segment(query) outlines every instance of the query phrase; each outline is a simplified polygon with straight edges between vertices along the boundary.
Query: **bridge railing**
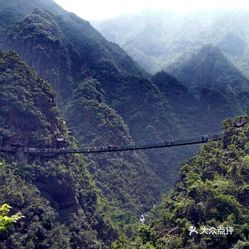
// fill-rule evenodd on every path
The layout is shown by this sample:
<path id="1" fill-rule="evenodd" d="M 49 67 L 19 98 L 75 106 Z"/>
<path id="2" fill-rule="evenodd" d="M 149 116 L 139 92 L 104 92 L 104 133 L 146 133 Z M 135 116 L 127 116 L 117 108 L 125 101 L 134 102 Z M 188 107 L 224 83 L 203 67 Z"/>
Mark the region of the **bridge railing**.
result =
<path id="1" fill-rule="evenodd" d="M 223 138 L 223 132 L 218 134 L 212 134 L 211 136 L 203 135 L 199 137 L 192 137 L 183 139 L 173 140 L 167 140 L 163 142 L 144 145 L 129 145 L 122 147 L 116 146 L 112 146 L 85 148 L 34 148 L 36 147 L 13 148 L 9 147 L 5 148 L 0 147 L 0 151 L 5 152 L 16 152 L 21 151 L 28 154 L 42 155 L 46 155 L 51 156 L 59 154 L 78 153 L 86 154 L 91 153 L 99 153 L 121 151 L 144 150 L 146 149 L 159 148 L 178 146 L 188 145 L 195 144 L 206 143 L 209 141 L 215 141 L 219 140 Z"/>

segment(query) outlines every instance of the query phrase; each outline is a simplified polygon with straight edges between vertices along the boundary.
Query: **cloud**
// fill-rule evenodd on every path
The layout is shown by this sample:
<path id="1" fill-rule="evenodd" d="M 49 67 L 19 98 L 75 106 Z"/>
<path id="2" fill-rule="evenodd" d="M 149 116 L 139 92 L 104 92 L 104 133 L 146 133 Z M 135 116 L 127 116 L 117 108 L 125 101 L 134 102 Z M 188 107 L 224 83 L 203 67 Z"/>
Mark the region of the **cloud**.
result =
<path id="1" fill-rule="evenodd" d="M 249 9 L 249 0 L 69 0 L 54 0 L 64 8 L 75 13 L 81 17 L 88 20 L 93 20 L 106 19 L 122 15 L 136 13 L 147 10 L 164 10 L 175 11 L 181 13 L 183 13 L 201 10 L 231 9 L 238 8 L 245 9 Z"/>

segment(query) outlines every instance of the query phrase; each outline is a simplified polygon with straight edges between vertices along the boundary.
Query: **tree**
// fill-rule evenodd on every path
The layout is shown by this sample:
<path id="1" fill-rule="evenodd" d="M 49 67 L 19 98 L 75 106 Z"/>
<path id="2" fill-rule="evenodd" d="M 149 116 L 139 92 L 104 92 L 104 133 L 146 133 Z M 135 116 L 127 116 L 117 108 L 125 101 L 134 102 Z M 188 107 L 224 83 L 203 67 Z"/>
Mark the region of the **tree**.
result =
<path id="1" fill-rule="evenodd" d="M 22 218 L 24 218 L 24 216 L 20 213 L 14 214 L 16 215 L 9 216 L 9 214 L 11 207 L 7 204 L 3 204 L 0 208 L 0 232 L 3 232 L 8 229 L 8 227 Z"/>

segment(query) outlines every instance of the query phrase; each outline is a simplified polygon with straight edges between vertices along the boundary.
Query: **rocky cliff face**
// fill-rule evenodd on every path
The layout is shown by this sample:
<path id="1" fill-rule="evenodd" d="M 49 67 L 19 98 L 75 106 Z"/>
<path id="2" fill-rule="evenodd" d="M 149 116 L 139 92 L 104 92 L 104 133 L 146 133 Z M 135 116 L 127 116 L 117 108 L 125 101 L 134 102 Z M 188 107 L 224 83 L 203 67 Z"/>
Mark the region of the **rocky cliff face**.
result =
<path id="1" fill-rule="evenodd" d="M 154 194 L 160 195 L 159 186 L 163 182 L 158 182 L 156 174 L 149 168 L 144 165 L 149 165 L 148 159 L 143 153 L 131 152 L 126 152 L 122 153 L 101 154 L 94 156 L 89 156 L 89 170 L 95 177 L 97 184 L 102 190 L 104 195 L 111 201 L 115 201 L 116 205 L 120 202 L 124 208 L 128 210 L 134 210 L 137 212 L 142 209 L 148 210 L 148 203 L 152 204 L 155 200 Z M 87 147 L 107 148 L 109 146 L 125 146 L 135 144 L 131 136 L 127 125 L 117 111 L 108 105 L 105 98 L 104 93 L 99 82 L 89 77 L 75 89 L 72 100 L 66 111 L 67 115 L 68 124 L 73 132 L 80 142 L 82 146 Z M 152 187 L 151 182 L 155 182 Z"/>
<path id="2" fill-rule="evenodd" d="M 0 201 L 9 203 L 14 209 L 22 212 L 25 217 L 20 223 L 1 235 L 0 248 L 33 248 L 37 247 L 48 248 L 99 248 L 108 248 L 116 233 L 102 213 L 104 205 L 100 196 L 81 157 L 71 156 L 61 156 L 48 158 L 44 157 L 23 155 L 19 153 L 11 154 L 1 153 L 1 164 L 0 175 L 1 181 Z M 0 98 L 1 107 L 0 116 L 0 123 L 1 145 L 7 147 L 12 143 L 19 143 L 32 147 L 54 146 L 55 137 L 63 137 L 71 140 L 71 147 L 73 143 L 73 138 L 69 136 L 54 100 L 55 95 L 48 83 L 43 80 L 13 52 L 5 53 L 0 52 L 0 87 L 1 91 Z"/>

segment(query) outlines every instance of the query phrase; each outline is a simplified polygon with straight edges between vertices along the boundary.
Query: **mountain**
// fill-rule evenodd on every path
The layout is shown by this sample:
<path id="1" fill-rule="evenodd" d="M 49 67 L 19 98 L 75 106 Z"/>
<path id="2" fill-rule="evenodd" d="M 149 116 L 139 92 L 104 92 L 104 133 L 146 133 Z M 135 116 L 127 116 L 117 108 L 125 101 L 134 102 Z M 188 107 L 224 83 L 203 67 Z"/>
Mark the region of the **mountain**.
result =
<path id="1" fill-rule="evenodd" d="M 248 100 L 249 81 L 228 59 L 219 49 L 210 45 L 202 48 L 190 56 L 182 57 L 181 62 L 173 64 L 167 69 L 171 74 L 162 71 L 156 74 L 151 79 L 167 97 L 183 127 L 191 134 L 199 133 L 206 134 L 204 133 L 216 132 L 220 130 L 220 123 L 225 119 L 241 113 L 248 109 Z M 177 77 L 172 76 L 172 74 Z"/>
<path id="2" fill-rule="evenodd" d="M 197 50 L 209 44 L 220 48 L 225 55 L 248 77 L 249 73 L 248 54 L 249 56 L 249 45 L 248 41 L 249 33 L 247 27 L 249 16 L 248 10 L 233 10 L 201 11 L 188 14 L 181 14 L 172 12 L 158 11 L 148 11 L 138 14 L 124 16 L 100 22 L 92 23 L 107 39 L 117 43 L 130 55 L 148 71 L 154 73 L 166 68 L 173 63 L 178 62 L 181 57 L 186 54 L 191 54 Z"/>
<path id="3" fill-rule="evenodd" d="M 225 119 L 241 113 L 248 108 L 249 98 L 249 81 L 229 60 L 220 49 L 208 44 L 193 54 L 188 56 L 183 56 L 179 62 L 171 65 L 168 70 L 171 74 L 165 73 L 164 71 L 158 73 L 152 77 L 152 80 L 167 97 L 176 114 L 178 119 L 190 134 L 215 132 L 220 129 L 220 123 Z M 172 76 L 172 74 L 177 77 Z"/>
<path id="4" fill-rule="evenodd" d="M 229 60 L 222 52 L 219 48 L 208 45 L 195 52 L 190 58 L 186 57 L 182 58 L 181 62 L 173 65 L 169 68 L 170 72 L 174 74 L 178 79 L 188 85 L 192 90 L 197 92 L 201 89 L 205 88 L 217 90 L 222 91 L 234 91 L 237 95 L 240 91 L 244 91 L 248 90 L 248 80 Z"/>
<path id="5" fill-rule="evenodd" d="M 69 147 L 98 148 L 138 144 L 142 145 L 176 139 L 181 136 L 199 135 L 219 130 L 219 124 L 222 119 L 245 110 L 248 102 L 248 79 L 228 61 L 240 54 L 243 58 L 246 44 L 242 38 L 228 36 L 219 47 L 199 43 L 197 52 L 184 50 L 194 39 L 192 35 L 206 29 L 206 16 L 201 17 L 202 23 L 194 25 L 199 17 L 185 19 L 175 33 L 174 28 L 162 23 L 153 39 L 153 44 L 145 43 L 146 51 L 157 57 L 162 49 L 156 49 L 157 38 L 163 34 L 162 27 L 167 26 L 172 38 L 184 31 L 184 39 L 179 43 L 167 36 L 175 48 L 169 51 L 167 58 L 173 58 L 164 64 L 175 76 L 162 71 L 152 76 L 143 69 L 117 45 L 108 41 L 87 22 L 61 8 L 52 1 L 16 0 L 0 1 L 0 49 L 16 51 L 0 53 L 0 136 L 2 145 L 8 148 L 13 143 L 34 147 L 56 147 L 56 138 L 66 138 Z M 0 154 L 0 202 L 11 204 L 14 213 L 20 212 L 26 217 L 0 235 L 0 248 L 133 248 L 227 248 L 243 246 L 248 238 L 248 224 L 247 182 L 248 146 L 247 137 L 249 116 L 244 116 L 232 121 L 225 121 L 225 136 L 221 142 L 213 142 L 204 147 L 198 155 L 183 165 L 178 183 L 172 193 L 152 211 L 150 223 L 141 225 L 137 238 L 133 241 L 134 232 L 138 230 L 139 215 L 146 213 L 160 200 L 161 194 L 175 183 L 179 163 L 187 160 L 193 153 L 196 147 L 140 152 L 128 152 L 97 154 L 84 156 L 72 155 L 31 156 L 21 152 Z M 208 237 L 193 239 L 188 236 L 188 230 L 191 224 L 199 228 L 203 225 L 236 227 L 236 232 L 225 241 L 219 238 L 212 240 Z M 158 22 L 143 27 L 147 42 L 153 36 L 148 32 Z M 239 45 L 230 50 L 233 42 Z M 180 58 L 182 63 L 171 64 Z M 169 15 L 173 23 L 175 17 Z M 135 28 L 141 29 L 142 23 Z"/>
<path id="6" fill-rule="evenodd" d="M 20 1 L 11 0 L 7 2 L 3 0 L 0 0 L 1 9 L 0 12 L 0 34 L 1 34 L 0 38 L 0 42 L 2 43 L 5 37 L 6 33 L 6 28 L 9 27 L 17 22 L 22 20 L 23 16 L 24 16 L 34 9 L 40 7 L 40 8 L 45 7 L 48 9 L 55 11 L 61 11 L 62 9 L 52 1 L 50 0 L 39 0 L 35 1 L 19 0 Z"/>
<path id="7" fill-rule="evenodd" d="M 161 195 L 159 189 L 163 182 L 159 181 L 155 173 L 149 168 L 145 166 L 149 164 L 148 160 L 143 153 L 136 153 L 125 152 L 117 154 L 105 154 L 94 156 L 89 156 L 89 170 L 95 177 L 98 187 L 102 190 L 104 195 L 111 201 L 115 201 L 116 205 L 120 202 L 124 208 L 128 210 L 133 210 L 137 212 L 145 209 L 148 210 L 148 204 L 152 205 L 156 199 L 153 194 Z M 132 145 L 134 142 L 129 132 L 127 125 L 117 111 L 108 105 L 104 96 L 104 92 L 99 82 L 93 78 L 88 78 L 81 83 L 74 91 L 72 100 L 66 111 L 68 123 L 73 133 L 78 139 L 83 147 L 96 147 L 121 146 Z M 154 182 L 153 187 L 150 183 Z M 103 133 L 105 135 L 99 136 Z"/>
<path id="8" fill-rule="evenodd" d="M 201 130 L 196 130 L 200 122 L 199 116 L 199 112 L 198 108 L 199 102 L 195 97 L 188 87 L 183 83 L 179 81 L 176 77 L 171 74 L 164 72 L 166 71 L 161 71 L 156 74 L 151 78 L 152 80 L 160 90 L 168 99 L 170 104 L 175 112 L 178 119 L 181 123 L 181 126 L 184 127 L 185 132 L 190 134 L 188 135 L 193 135 L 196 131 L 197 133 L 205 131 Z"/>
<path id="9" fill-rule="evenodd" d="M 210 119 L 211 122 L 215 122 L 215 126 L 224 119 L 243 112 L 248 108 L 249 98 L 249 81 L 228 59 L 222 52 L 220 49 L 212 46 L 205 46 L 188 58 L 189 57 L 183 58 L 181 63 L 173 64 L 169 70 L 173 74 L 188 87 L 190 92 L 200 100 L 199 106 L 201 111 L 208 117 L 206 120 Z"/>
<path id="10" fill-rule="evenodd" d="M 108 208 L 105 201 L 96 187 L 88 171 L 85 163 L 81 157 L 72 155 L 51 157 L 28 155 L 21 152 L 10 154 L 1 152 L 0 159 L 1 163 L 0 174 L 0 203 L 7 203 L 12 206 L 14 212 L 19 211 L 26 217 L 8 230 L 0 234 L 0 248 L 106 248 L 110 248 L 112 240 L 116 238 L 117 233 L 104 213 Z M 8 147 L 12 144 L 20 144 L 30 147 L 55 147 L 56 138 L 63 137 L 68 140 L 71 146 L 75 145 L 74 138 L 70 136 L 62 118 L 55 103 L 55 93 L 49 85 L 43 80 L 13 52 L 5 53 L 0 52 L 0 87 L 1 91 L 0 98 L 1 107 L 0 114 L 0 128 L 1 146 Z"/>
<path id="11" fill-rule="evenodd" d="M 40 9 L 36 8 L 24 15 L 22 20 L 14 25 L 10 26 L 5 25 L 5 33 L 7 37 L 2 44 L 3 48 L 17 50 L 29 63 L 33 67 L 46 79 L 52 84 L 54 89 L 61 95 L 62 99 L 67 98 L 72 91 L 71 89 L 86 75 L 94 72 L 101 73 L 106 73 L 111 72 L 131 74 L 141 76 L 145 73 L 137 67 L 129 57 L 116 45 L 106 41 L 100 34 L 91 27 L 89 23 L 68 12 L 64 11 L 59 13 L 55 11 L 51 12 L 45 9 L 46 5 Z M 43 64 L 45 59 L 48 64 Z M 25 4 L 29 6 L 29 1 Z"/>
<path id="12" fill-rule="evenodd" d="M 115 248 L 130 248 L 128 247 L 140 248 L 144 247 L 151 248 L 212 248 L 216 249 L 235 248 L 248 248 L 249 227 L 248 224 L 249 220 L 248 211 L 249 206 L 248 197 L 249 159 L 248 153 L 249 137 L 248 138 L 249 126 L 249 114 L 224 121 L 224 136 L 222 140 L 217 142 L 210 142 L 201 149 L 199 153 L 188 162 L 181 167 L 180 179 L 177 183 L 173 192 L 168 194 L 163 201 L 160 206 L 156 207 L 147 219 L 148 224 L 143 224 L 140 229 L 140 234 L 133 242 L 128 241 L 122 236 L 115 244 Z M 237 126 L 243 121 L 244 126 Z M 189 231 L 195 231 L 191 235 Z"/>
<path id="13" fill-rule="evenodd" d="M 48 81 L 56 92 L 56 102 L 70 129 L 83 146 L 95 146 L 131 144 L 141 144 L 164 140 L 181 134 L 182 130 L 173 110 L 166 97 L 149 78 L 149 74 L 139 67 L 119 46 L 104 39 L 90 24 L 71 13 L 66 12 L 51 1 L 46 1 L 44 5 L 42 1 L 38 1 L 37 7 L 33 1 L 23 0 L 22 4 L 28 8 L 21 8 L 18 17 L 13 16 L 11 23 L 2 23 L 3 42 L 0 46 L 5 50 L 14 50 L 43 78 Z M 108 200 L 114 202 L 120 207 L 140 213 L 148 209 L 159 199 L 163 190 L 172 186 L 175 180 L 173 176 L 177 170 L 178 159 L 174 151 L 166 152 L 162 150 L 128 154 L 109 154 L 104 157 L 88 157 L 89 167 L 98 185 L 105 194 Z M 6 16 L 10 11 L 15 13 L 15 9 L 19 6 L 19 1 L 14 0 L 9 3 L 1 2 L 1 15 Z"/>

